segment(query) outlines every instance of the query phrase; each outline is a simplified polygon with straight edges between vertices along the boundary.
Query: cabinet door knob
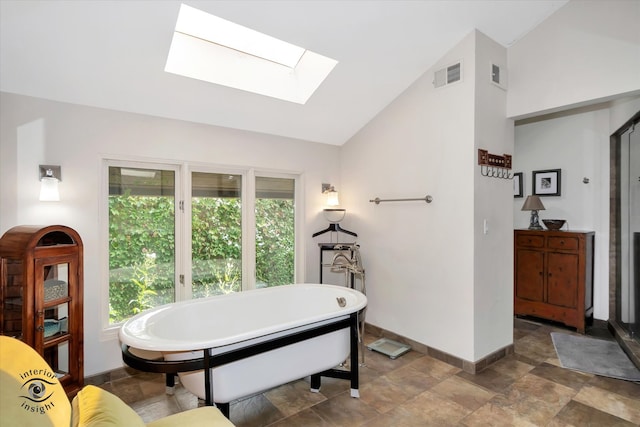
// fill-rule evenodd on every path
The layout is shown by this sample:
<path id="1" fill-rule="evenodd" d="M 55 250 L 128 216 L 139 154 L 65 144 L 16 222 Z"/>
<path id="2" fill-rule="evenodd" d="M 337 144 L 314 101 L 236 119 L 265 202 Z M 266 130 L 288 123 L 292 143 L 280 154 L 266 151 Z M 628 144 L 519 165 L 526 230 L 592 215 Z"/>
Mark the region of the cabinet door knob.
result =
<path id="1" fill-rule="evenodd" d="M 36 326 L 36 331 L 42 332 L 43 330 L 44 332 L 44 326 L 38 326 L 37 328 Z"/>

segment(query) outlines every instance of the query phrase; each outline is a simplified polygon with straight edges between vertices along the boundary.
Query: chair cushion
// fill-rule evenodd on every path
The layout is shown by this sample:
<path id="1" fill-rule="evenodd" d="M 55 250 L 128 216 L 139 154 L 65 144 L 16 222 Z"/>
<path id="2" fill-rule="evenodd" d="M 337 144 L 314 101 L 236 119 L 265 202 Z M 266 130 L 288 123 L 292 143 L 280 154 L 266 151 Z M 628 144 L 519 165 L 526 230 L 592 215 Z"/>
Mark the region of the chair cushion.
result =
<path id="1" fill-rule="evenodd" d="M 8 426 L 28 427 L 32 426 L 43 427 L 53 426 L 68 427 L 71 417 L 71 406 L 66 394 L 55 374 L 41 356 L 31 347 L 19 340 L 5 336 L 0 336 L 0 424 Z"/>
<path id="2" fill-rule="evenodd" d="M 147 427 L 182 427 L 186 426 L 211 427 L 233 427 L 234 425 L 216 408 L 212 406 L 206 406 L 174 414 L 147 424 Z"/>
<path id="3" fill-rule="evenodd" d="M 145 427 L 145 423 L 137 413 L 120 399 L 107 391 L 92 385 L 86 385 L 76 396 L 73 401 L 73 417 L 71 427 L 108 427 L 112 426 Z"/>
<path id="4" fill-rule="evenodd" d="M 73 400 L 73 414 L 71 427 L 110 427 L 114 426 L 123 427 L 144 427 L 145 424 L 140 416 L 132 409 L 116 396 L 96 386 L 86 385 Z M 203 407 L 171 415 L 149 423 L 146 427 L 179 427 L 192 426 L 233 427 L 232 423 L 215 407 Z"/>

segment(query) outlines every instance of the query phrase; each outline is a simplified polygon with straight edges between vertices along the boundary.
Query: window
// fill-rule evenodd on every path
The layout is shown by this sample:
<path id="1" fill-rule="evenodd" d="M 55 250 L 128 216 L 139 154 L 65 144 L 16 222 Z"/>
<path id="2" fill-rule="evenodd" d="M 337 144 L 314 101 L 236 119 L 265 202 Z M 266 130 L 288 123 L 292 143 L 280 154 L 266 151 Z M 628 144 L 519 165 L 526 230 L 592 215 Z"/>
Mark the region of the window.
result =
<path id="1" fill-rule="evenodd" d="M 266 287 L 294 283 L 295 223 L 294 201 L 295 179 L 260 177 L 256 177 L 255 213 L 256 223 L 255 231 L 256 249 L 256 287 Z"/>
<path id="2" fill-rule="evenodd" d="M 145 309 L 174 301 L 175 290 L 175 250 L 176 246 L 175 223 L 175 201 L 176 175 L 174 170 L 152 169 L 110 166 L 109 171 L 109 323 L 117 323 Z"/>
<path id="3" fill-rule="evenodd" d="M 250 170 L 229 172 L 192 170 L 186 165 L 180 166 L 111 161 L 107 161 L 108 176 L 109 284 L 109 324 L 116 324 L 145 309 L 179 300 L 204 297 L 249 289 L 293 283 L 295 279 L 295 252 L 296 238 L 295 199 L 296 177 L 281 175 L 256 176 L 256 171 Z M 181 182 L 185 182 L 189 196 L 184 203 L 180 194 Z"/>
<path id="4" fill-rule="evenodd" d="M 321 55 L 242 26 L 186 5 L 182 4 L 179 11 L 175 29 L 165 67 L 166 72 L 272 97 L 304 105 L 337 64 L 336 60 Z"/>
<path id="5" fill-rule="evenodd" d="M 241 198 L 242 176 L 229 174 L 193 172 L 191 205 L 192 295 L 196 298 L 240 291 L 242 280 L 242 205 Z"/>

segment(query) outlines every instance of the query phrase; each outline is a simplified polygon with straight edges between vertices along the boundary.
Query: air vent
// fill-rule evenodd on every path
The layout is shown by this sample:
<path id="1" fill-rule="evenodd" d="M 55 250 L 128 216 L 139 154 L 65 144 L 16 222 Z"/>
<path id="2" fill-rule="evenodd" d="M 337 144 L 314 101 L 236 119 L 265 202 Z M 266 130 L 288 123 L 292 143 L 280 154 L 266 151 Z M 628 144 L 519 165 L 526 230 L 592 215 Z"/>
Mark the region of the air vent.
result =
<path id="1" fill-rule="evenodd" d="M 500 67 L 494 64 L 492 64 L 492 68 L 491 77 L 492 81 L 497 84 L 500 84 Z"/>
<path id="2" fill-rule="evenodd" d="M 494 84 L 505 90 L 507 89 L 506 82 L 506 72 L 503 66 L 491 63 L 490 77 L 490 81 Z"/>
<path id="3" fill-rule="evenodd" d="M 435 71 L 434 76 L 433 85 L 437 88 L 457 82 L 461 80 L 462 74 L 461 63 L 459 62 L 445 68 Z"/>

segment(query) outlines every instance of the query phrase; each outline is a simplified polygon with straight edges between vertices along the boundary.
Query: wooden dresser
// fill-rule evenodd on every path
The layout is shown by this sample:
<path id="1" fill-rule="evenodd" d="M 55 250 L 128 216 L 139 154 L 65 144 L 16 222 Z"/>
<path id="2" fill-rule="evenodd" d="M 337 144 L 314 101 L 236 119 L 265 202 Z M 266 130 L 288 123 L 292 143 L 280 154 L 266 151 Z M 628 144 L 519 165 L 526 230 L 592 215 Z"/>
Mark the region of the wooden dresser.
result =
<path id="1" fill-rule="evenodd" d="M 593 270 L 594 232 L 582 231 L 565 231 L 531 230 L 514 230 L 514 315 L 526 315 L 556 321 L 576 328 L 578 332 L 585 333 L 586 319 L 593 317 Z"/>

